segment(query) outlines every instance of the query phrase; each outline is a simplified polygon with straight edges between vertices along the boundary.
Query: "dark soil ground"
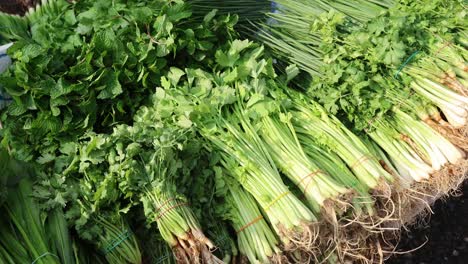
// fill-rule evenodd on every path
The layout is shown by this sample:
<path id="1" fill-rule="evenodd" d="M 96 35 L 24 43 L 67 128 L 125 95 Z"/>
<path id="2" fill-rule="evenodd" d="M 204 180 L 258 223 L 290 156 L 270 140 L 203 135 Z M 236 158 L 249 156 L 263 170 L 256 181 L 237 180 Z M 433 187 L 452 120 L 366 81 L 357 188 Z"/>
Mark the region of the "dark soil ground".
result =
<path id="1" fill-rule="evenodd" d="M 403 252 L 421 247 L 413 252 L 396 256 L 386 262 L 386 264 L 468 264 L 468 182 L 466 182 L 460 191 L 460 195 L 436 202 L 433 208 L 434 214 L 425 219 L 425 223 L 420 223 L 416 226 L 412 227 L 410 231 L 404 233 L 398 247 L 398 251 Z"/>
<path id="2" fill-rule="evenodd" d="M 0 0 L 0 11 L 3 12 L 14 14 L 22 15 L 23 14 L 27 11 L 29 7 L 34 5 L 39 1 L 37 0 Z"/>

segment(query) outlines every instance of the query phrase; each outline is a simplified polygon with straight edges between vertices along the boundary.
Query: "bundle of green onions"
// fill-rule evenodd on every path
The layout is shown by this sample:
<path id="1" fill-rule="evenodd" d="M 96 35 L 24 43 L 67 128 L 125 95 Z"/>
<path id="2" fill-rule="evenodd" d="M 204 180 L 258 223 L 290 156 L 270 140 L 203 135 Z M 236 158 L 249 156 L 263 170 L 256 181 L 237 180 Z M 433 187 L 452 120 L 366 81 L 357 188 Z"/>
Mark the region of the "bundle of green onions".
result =
<path id="1" fill-rule="evenodd" d="M 266 263 L 271 262 L 280 257 L 281 251 L 279 247 L 279 242 L 274 232 L 272 231 L 263 215 L 258 207 L 257 203 L 253 197 L 241 187 L 237 181 L 230 174 L 228 170 L 215 167 L 217 184 L 217 194 L 224 199 L 220 207 L 223 208 L 221 212 L 225 218 L 231 222 L 233 227 L 236 231 L 238 248 L 241 254 L 247 257 L 250 263 Z"/>
<path id="2" fill-rule="evenodd" d="M 284 64 L 293 63 L 303 71 L 293 82 L 308 93 L 300 100 L 293 96 L 292 124 L 299 135 L 299 142 L 317 143 L 334 152 L 345 162 L 359 180 L 361 192 L 384 188 L 388 182 L 394 183 L 386 198 L 394 199 L 398 196 L 411 196 L 412 188 L 432 196 L 422 186 L 434 184 L 435 193 L 455 187 L 459 181 L 447 182 L 445 187 L 440 187 L 449 176 L 443 175 L 446 168 L 462 168 L 465 163 L 466 135 L 453 130 L 465 127 L 466 109 L 465 65 L 466 51 L 462 46 L 464 42 L 465 12 L 457 12 L 461 8 L 459 3 L 452 2 L 445 4 L 440 1 L 420 1 L 411 4 L 407 1 L 357 1 L 350 4 L 344 1 L 308 0 L 286 1 L 279 0 L 276 12 L 267 14 L 270 18 L 269 22 L 246 29 L 267 45 L 278 60 L 278 68 L 283 69 Z M 292 171 L 286 170 L 285 160 L 290 160 L 291 151 L 285 151 L 286 134 L 282 134 L 281 140 L 273 141 L 272 135 L 278 131 L 278 125 L 266 118 L 267 127 L 262 132 L 261 125 L 246 130 L 257 131 L 267 143 L 268 151 L 277 164 L 288 177 L 294 179 Z M 418 48 L 430 54 L 428 58 L 417 61 L 412 48 Z M 218 142 L 219 149 L 227 149 L 230 156 L 236 150 Z M 437 117 L 435 127 L 422 116 Z M 448 27 L 439 29 L 427 26 L 439 22 Z M 342 124 L 344 123 L 362 135 L 362 140 Z M 414 210 L 401 203 L 402 211 Z M 427 6 L 434 7 L 442 12 L 435 13 Z M 248 5 L 251 0 L 237 3 Z M 441 41 L 439 35 L 443 38 L 455 41 Z M 219 136 L 212 136 L 213 141 L 219 140 Z M 444 115 L 439 115 L 437 106 Z M 332 115 L 339 116 L 342 122 Z M 458 13 L 455 18 L 449 16 Z M 224 124 L 219 127 L 230 127 Z"/>
<path id="3" fill-rule="evenodd" d="M 393 178 L 372 156 L 370 152 L 365 145 L 355 134 L 348 129 L 335 117 L 327 113 L 323 107 L 306 97 L 295 93 L 293 102 L 294 106 L 294 112 L 293 117 L 294 125 L 299 133 L 313 138 L 339 155 L 359 179 L 361 183 L 371 189 L 377 188 L 381 181 L 386 180 L 391 181 Z"/>
<path id="4" fill-rule="evenodd" d="M 407 66 L 401 71 L 412 78 L 411 86 L 415 91 L 426 99 L 432 102 L 442 111 L 450 126 L 456 129 L 467 127 L 468 105 L 468 93 L 467 82 L 468 80 L 466 59 L 463 57 L 463 53 L 467 53 L 465 49 L 449 42 L 444 41 L 441 41 L 431 46 L 431 52 L 429 56 L 424 56 L 414 63 Z M 442 119 L 438 119 L 437 121 L 442 121 Z"/>
<path id="5" fill-rule="evenodd" d="M 48 235 L 53 235 L 53 233 L 46 233 L 46 231 L 38 204 L 34 202 L 31 196 L 32 190 L 32 184 L 31 180 L 26 178 L 20 181 L 17 188 L 9 192 L 9 197 L 3 208 L 7 217 L 3 221 L 10 221 L 10 223 L 6 222 L 2 222 L 0 225 L 2 236 L 0 243 L 2 246 L 2 254 L 6 263 L 16 263 L 20 262 L 27 263 L 39 263 L 43 264 L 50 263 L 58 264 L 69 259 L 63 259 L 59 258 L 66 255 L 59 256 L 53 244 L 49 244 L 49 239 Z M 66 254 L 69 248 L 62 248 L 66 251 L 60 252 Z M 62 232 L 68 233 L 67 227 Z M 60 246 L 66 246 L 66 244 L 60 244 Z M 59 240 L 56 240 L 58 246 Z M 58 226 L 53 228 L 59 228 Z"/>
<path id="6" fill-rule="evenodd" d="M 300 189 L 309 203 L 309 206 L 314 209 L 314 213 L 321 213 L 327 216 L 331 210 L 332 220 L 335 216 L 335 210 L 344 210 L 351 197 L 346 197 L 350 191 L 346 187 L 341 185 L 332 178 L 315 163 L 313 159 L 320 159 L 317 157 L 310 157 L 306 155 L 301 146 L 291 122 L 292 117 L 291 113 L 287 114 L 281 113 L 274 116 L 267 116 L 262 118 L 261 122 L 261 136 L 264 140 L 268 150 L 279 169 L 293 181 Z"/>
<path id="7" fill-rule="evenodd" d="M 239 22 L 236 26 L 246 25 L 250 22 L 261 22 L 266 19 L 263 13 L 271 11 L 271 3 L 267 0 L 263 0 L 251 1 L 247 4 L 242 1 L 233 1 L 213 0 L 209 1 L 203 0 L 188 0 L 187 2 L 191 5 L 195 18 L 200 17 L 204 17 L 205 15 L 213 10 L 217 10 L 219 15 L 225 15 L 241 13 L 243 15 L 239 17 Z"/>
<path id="8" fill-rule="evenodd" d="M 138 243 L 134 234 L 127 224 L 121 218 L 114 223 L 102 217 L 98 217 L 97 223 L 100 229 L 105 231 L 100 234 L 99 233 L 97 246 L 100 248 L 106 259 L 109 263 L 125 263 L 140 264 L 142 260 Z"/>
<path id="9" fill-rule="evenodd" d="M 235 119 L 231 120 L 220 118 L 213 124 L 202 128 L 201 133 L 206 138 L 221 152 L 221 163 L 226 170 L 230 171 L 233 176 L 255 199 L 263 210 L 276 233 L 287 247 L 297 247 L 312 250 L 315 245 L 317 218 L 298 198 L 294 196 L 284 183 L 265 145 L 251 124 L 241 112 L 236 112 Z"/>

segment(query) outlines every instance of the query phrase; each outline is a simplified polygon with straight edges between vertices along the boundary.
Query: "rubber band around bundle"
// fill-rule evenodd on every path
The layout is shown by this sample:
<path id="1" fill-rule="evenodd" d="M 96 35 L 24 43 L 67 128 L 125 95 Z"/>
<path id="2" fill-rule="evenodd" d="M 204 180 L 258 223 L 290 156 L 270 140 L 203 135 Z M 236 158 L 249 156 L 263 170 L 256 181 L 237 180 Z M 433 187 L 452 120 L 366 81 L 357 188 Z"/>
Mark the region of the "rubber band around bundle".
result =
<path id="1" fill-rule="evenodd" d="M 373 117 L 373 118 L 368 121 L 368 125 L 366 129 L 365 127 L 364 130 L 366 132 L 368 132 L 368 130 L 371 126 L 372 128 L 372 126 L 377 119 L 381 117 L 377 115 Z"/>
<path id="2" fill-rule="evenodd" d="M 237 229 L 236 233 L 240 233 L 241 232 L 250 226 L 254 224 L 262 219 L 263 219 L 263 215 L 260 215 L 247 224 L 242 227 L 238 230 Z M 282 198 L 287 195 L 291 193 L 290 191 L 286 191 L 280 195 L 267 205 L 264 209 L 266 211 L 268 211 L 270 207 Z"/>
<path id="3" fill-rule="evenodd" d="M 323 173 L 323 171 L 319 169 L 309 174 L 303 178 L 302 178 L 298 184 L 301 184 L 304 179 L 309 178 L 311 179 L 305 186 L 303 190 L 303 192 L 300 198 L 304 200 L 307 199 L 306 195 L 305 195 L 310 184 L 312 182 L 313 176 L 317 175 L 319 173 Z"/>
<path id="4" fill-rule="evenodd" d="M 290 191 L 287 191 L 285 192 L 280 195 L 266 206 L 264 209 L 266 211 L 268 211 L 270 207 L 280 200 L 282 198 L 287 195 L 291 193 Z"/>
<path id="5" fill-rule="evenodd" d="M 261 215 L 257 217 L 250 222 L 245 225 L 238 230 L 237 229 L 236 234 L 238 234 L 247 228 L 251 226 L 264 218 L 263 215 Z"/>
<path id="6" fill-rule="evenodd" d="M 157 221 L 162 218 L 165 214 L 174 209 L 179 207 L 186 206 L 190 203 L 187 202 L 183 202 L 185 203 L 180 203 L 175 205 L 168 208 L 164 211 L 159 214 L 156 218 L 156 222 Z"/>
<path id="7" fill-rule="evenodd" d="M 404 103 L 404 101 L 402 100 L 395 106 L 394 107 L 394 108 L 399 109 L 400 109 L 400 108 Z M 409 97 L 413 96 L 415 94 L 415 90 L 413 89 L 411 89 L 408 96 Z"/>
<path id="8" fill-rule="evenodd" d="M 44 253 L 39 256 L 32 262 L 31 263 L 31 264 L 35 264 L 37 261 L 46 256 L 53 256 L 58 259 L 60 258 L 56 255 L 50 252 L 46 252 Z"/>
<path id="9" fill-rule="evenodd" d="M 418 53 L 420 53 L 420 51 L 415 51 L 414 53 L 409 56 L 411 57 L 408 57 L 404 63 L 400 66 L 394 76 L 395 80 L 396 79 L 405 66 L 411 62 Z"/>
<path id="10" fill-rule="evenodd" d="M 126 230 L 117 236 L 117 238 L 115 239 L 107 246 L 105 248 L 104 254 L 108 254 L 109 253 L 117 247 L 128 238 L 130 237 L 132 233 L 130 230 Z"/>
<path id="11" fill-rule="evenodd" d="M 177 198 L 173 197 L 167 200 L 155 210 L 158 211 L 161 209 L 167 204 L 171 201 L 175 200 Z"/>
<path id="12" fill-rule="evenodd" d="M 445 44 L 436 51 L 434 55 L 435 56 L 437 57 L 442 50 L 449 46 L 452 46 L 452 43 L 448 41 L 445 41 L 444 39 Z"/>
<path id="13" fill-rule="evenodd" d="M 323 171 L 319 169 L 317 170 L 312 172 L 307 175 L 300 180 L 297 185 L 301 184 L 306 178 L 313 178 L 313 176 L 317 175 L 319 173 L 323 172 Z"/>
<path id="14" fill-rule="evenodd" d="M 303 194 L 305 198 L 307 198 L 306 195 L 307 190 L 309 187 L 312 181 L 312 177 L 311 179 L 306 185 L 303 190 Z"/>
<path id="15" fill-rule="evenodd" d="M 354 164 L 350 166 L 351 169 L 355 169 L 356 166 L 359 165 L 363 164 L 365 161 L 375 158 L 374 156 L 370 155 L 364 155 L 358 159 Z"/>
<path id="16" fill-rule="evenodd" d="M 445 43 L 442 47 L 438 49 L 434 55 L 438 55 L 440 51 L 444 49 L 449 46 L 453 46 L 453 43 L 450 41 L 446 41 L 448 40 L 444 39 L 439 35 L 433 32 L 431 32 L 432 35 L 440 39 Z"/>

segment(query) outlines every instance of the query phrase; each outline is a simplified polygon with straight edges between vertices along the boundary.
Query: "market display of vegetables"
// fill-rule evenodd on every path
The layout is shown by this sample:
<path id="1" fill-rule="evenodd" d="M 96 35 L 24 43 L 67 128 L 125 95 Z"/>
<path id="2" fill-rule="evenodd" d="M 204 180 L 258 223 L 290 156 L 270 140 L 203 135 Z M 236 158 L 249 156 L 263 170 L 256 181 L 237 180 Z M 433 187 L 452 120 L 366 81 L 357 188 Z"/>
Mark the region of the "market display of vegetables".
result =
<path id="1" fill-rule="evenodd" d="M 462 1 L 343 0 L 245 0 L 241 1 L 169 0 L 42 0 L 22 16 L 0 13 L 0 43 L 6 51 L 0 79 L 0 127 L 0 206 L 6 214 L 0 221 L 0 263 L 381 263 L 393 254 L 400 229 L 413 223 L 432 202 L 456 189 L 466 179 L 468 166 L 468 97 L 466 4 Z"/>

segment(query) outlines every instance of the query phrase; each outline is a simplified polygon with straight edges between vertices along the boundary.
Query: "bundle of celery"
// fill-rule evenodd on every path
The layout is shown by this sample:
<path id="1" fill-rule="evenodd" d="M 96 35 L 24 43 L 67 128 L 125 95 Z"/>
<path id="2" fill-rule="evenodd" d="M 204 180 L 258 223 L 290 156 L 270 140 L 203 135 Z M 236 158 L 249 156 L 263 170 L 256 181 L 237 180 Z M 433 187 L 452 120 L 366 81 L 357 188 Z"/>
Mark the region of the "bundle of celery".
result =
<path id="1" fill-rule="evenodd" d="M 180 263 L 196 263 L 202 258 L 203 262 L 212 263 L 224 263 L 210 252 L 215 246 L 203 233 L 200 225 L 192 212 L 189 208 L 189 203 L 185 198 L 177 194 L 174 189 L 175 185 L 164 181 L 172 181 L 168 178 L 173 175 L 165 175 L 170 173 L 163 170 L 172 170 L 174 174 L 178 167 L 170 163 L 167 168 L 160 168 L 164 171 L 158 171 L 159 177 L 166 178 L 157 183 L 141 198 L 145 209 L 145 213 L 149 222 L 157 221 L 158 229 L 164 239 L 172 249 L 176 260 Z"/>
<path id="2" fill-rule="evenodd" d="M 88 185 L 95 186 L 94 195 L 90 197 L 94 208 L 119 207 L 126 212 L 139 205 L 143 206 L 148 224 L 157 223 L 158 231 L 171 248 L 177 261 L 184 263 L 202 262 L 221 262 L 211 251 L 215 246 L 204 234 L 198 221 L 191 209 L 189 201 L 177 190 L 176 181 L 192 171 L 189 164 L 179 157 L 177 153 L 186 147 L 185 142 L 196 139 L 189 127 L 180 122 L 172 123 L 160 114 L 164 112 L 168 114 L 180 112 L 177 104 L 170 106 L 171 98 L 165 98 L 162 89 L 153 98 L 155 103 L 154 108 L 142 107 L 136 116 L 133 126 L 120 125 L 115 127 L 112 134 L 91 134 L 79 145 L 73 154 L 77 163 L 71 165 L 67 171 L 71 173 L 83 173 L 88 176 Z M 77 223 L 85 220 L 80 218 Z"/>
<path id="3" fill-rule="evenodd" d="M 232 171 L 237 180 L 241 183 L 244 188 L 252 194 L 263 209 L 271 222 L 273 228 L 287 246 L 295 247 L 302 247 L 306 249 L 312 248 L 315 235 L 314 228 L 317 218 L 298 198 L 291 194 L 287 187 L 283 182 L 264 145 L 257 134 L 247 122 L 243 121 L 238 115 L 241 125 L 236 124 L 231 121 L 220 119 L 216 125 L 210 128 L 206 128 L 202 130 L 203 135 L 207 138 L 220 150 L 224 152 L 221 156 L 223 166 L 228 170 Z"/>

